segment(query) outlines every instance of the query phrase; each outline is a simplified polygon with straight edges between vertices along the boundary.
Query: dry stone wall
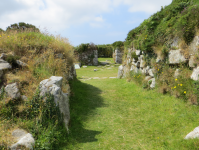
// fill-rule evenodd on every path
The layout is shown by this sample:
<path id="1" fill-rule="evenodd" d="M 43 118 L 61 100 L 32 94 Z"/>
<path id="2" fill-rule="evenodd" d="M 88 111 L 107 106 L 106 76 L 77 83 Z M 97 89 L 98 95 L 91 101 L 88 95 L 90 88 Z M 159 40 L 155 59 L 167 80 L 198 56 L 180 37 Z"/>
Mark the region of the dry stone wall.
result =
<path id="1" fill-rule="evenodd" d="M 118 49 L 117 48 L 113 54 L 113 60 L 116 62 L 114 63 L 121 64 L 122 64 L 122 61 L 123 53 Z"/>
<path id="2" fill-rule="evenodd" d="M 54 103 L 55 103 L 57 107 L 59 103 L 59 109 L 62 114 L 63 112 L 63 121 L 67 130 L 68 130 L 68 124 L 70 119 L 69 100 L 70 91 L 70 87 L 68 84 L 68 93 L 64 93 L 61 88 L 62 87 L 62 83 L 63 77 L 53 76 L 48 79 L 46 79 L 40 82 L 40 85 L 38 85 L 40 88 L 40 96 L 44 96 L 45 97 L 45 94 L 50 94 L 54 96 Z M 10 149 L 15 150 L 17 149 L 18 145 L 22 145 L 26 147 L 26 148 L 33 149 L 35 142 L 34 138 L 31 133 L 26 132 L 24 129 L 18 129 L 12 132 L 12 134 L 13 138 L 17 138 L 17 142 L 10 146 L 9 145 Z M 9 99 L 13 100 L 20 99 L 26 101 L 27 99 L 28 98 L 20 93 L 20 89 L 17 82 L 9 84 L 5 85 L 5 92 L 6 96 L 11 98 Z M 4 60 L 6 58 L 6 54 L 3 53 L 0 58 L 0 78 L 2 79 L 8 71 L 12 71 L 13 68 L 11 64 Z M 76 78 L 76 71 L 73 65 L 72 65 L 68 71 L 68 75 L 67 75 L 66 79 L 70 80 Z M 17 60 L 17 64 L 21 67 L 27 67 L 27 64 L 19 60 Z M 2 85 L 1 89 L 4 86 Z M 43 99 L 45 102 L 45 98 Z"/>
<path id="3" fill-rule="evenodd" d="M 154 77 L 155 70 L 154 66 L 152 66 L 146 65 L 145 59 L 143 58 L 149 57 L 145 51 L 133 49 L 134 48 L 129 48 L 128 51 L 127 55 L 125 60 L 123 60 L 123 64 L 118 68 L 118 78 L 123 78 L 125 77 L 132 71 L 136 73 L 141 73 L 145 75 L 146 76 L 145 79 L 146 80 L 149 82 L 150 82 L 150 87 L 153 88 L 155 87 L 155 75 Z M 179 47 L 179 38 L 175 38 L 171 44 L 171 47 L 179 48 L 177 50 L 170 50 L 168 54 L 168 64 L 171 65 L 175 65 L 177 66 L 182 63 L 186 63 L 190 66 L 189 67 L 193 69 L 193 71 L 190 77 L 190 78 L 194 80 L 198 80 L 199 72 L 199 65 L 198 68 L 194 61 L 195 56 L 194 55 L 198 52 L 199 40 L 199 36 L 196 36 L 192 42 L 189 46 L 189 55 L 188 57 L 183 55 L 183 52 Z M 173 75 L 175 78 L 180 74 L 179 69 L 176 69 L 175 74 Z M 157 55 L 156 62 L 157 63 L 161 62 L 163 60 L 160 58 L 161 57 Z M 132 58 L 132 53 L 135 53 L 138 59 Z"/>
<path id="4" fill-rule="evenodd" d="M 75 52 L 77 53 L 75 54 L 79 62 L 81 63 L 80 66 L 82 65 L 86 65 L 93 66 L 91 65 L 97 66 L 98 64 L 98 50 L 90 50 L 85 52 L 79 53 Z"/>

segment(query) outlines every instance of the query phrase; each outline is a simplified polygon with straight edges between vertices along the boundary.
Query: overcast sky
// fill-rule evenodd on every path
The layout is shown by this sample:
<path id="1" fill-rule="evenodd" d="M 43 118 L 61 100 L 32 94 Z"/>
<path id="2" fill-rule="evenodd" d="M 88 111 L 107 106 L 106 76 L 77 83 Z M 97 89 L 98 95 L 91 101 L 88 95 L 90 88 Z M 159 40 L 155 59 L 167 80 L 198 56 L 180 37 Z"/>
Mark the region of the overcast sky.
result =
<path id="1" fill-rule="evenodd" d="M 74 46 L 76 46 L 82 43 L 88 43 L 92 42 L 95 44 L 111 44 L 116 41 L 124 41 L 129 31 L 138 26 L 142 22 L 153 14 L 160 10 L 162 6 L 169 5 L 173 0 L 1 0 L 0 9 L 0 28 L 5 30 L 7 26 L 16 23 L 23 22 L 35 25 L 35 26 L 40 28 L 43 32 L 46 28 L 51 34 L 57 35 L 60 34 L 61 36 L 69 39 L 70 43 Z"/>

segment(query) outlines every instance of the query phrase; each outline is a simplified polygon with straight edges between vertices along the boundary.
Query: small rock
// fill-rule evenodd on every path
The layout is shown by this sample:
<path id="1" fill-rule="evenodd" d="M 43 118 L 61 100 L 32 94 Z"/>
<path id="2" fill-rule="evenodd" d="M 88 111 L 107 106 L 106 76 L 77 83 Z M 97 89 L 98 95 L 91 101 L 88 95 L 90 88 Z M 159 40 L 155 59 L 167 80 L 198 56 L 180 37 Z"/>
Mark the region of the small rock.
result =
<path id="1" fill-rule="evenodd" d="M 184 139 L 188 139 L 199 138 L 199 127 L 196 127 L 195 129 L 188 134 L 186 136 Z"/>
<path id="2" fill-rule="evenodd" d="M 99 71 L 96 69 L 94 69 L 94 72 Z"/>
<path id="3" fill-rule="evenodd" d="M 19 66 L 24 67 L 28 66 L 27 65 L 27 64 L 19 60 L 16 60 L 16 62 Z"/>
<path id="4" fill-rule="evenodd" d="M 83 66 L 83 68 L 87 68 L 87 66 Z"/>
<path id="5" fill-rule="evenodd" d="M 6 91 L 7 95 L 13 99 L 17 99 L 21 97 L 21 95 L 17 85 L 17 83 L 11 83 L 13 84 L 8 84 L 5 88 L 5 93 Z"/>

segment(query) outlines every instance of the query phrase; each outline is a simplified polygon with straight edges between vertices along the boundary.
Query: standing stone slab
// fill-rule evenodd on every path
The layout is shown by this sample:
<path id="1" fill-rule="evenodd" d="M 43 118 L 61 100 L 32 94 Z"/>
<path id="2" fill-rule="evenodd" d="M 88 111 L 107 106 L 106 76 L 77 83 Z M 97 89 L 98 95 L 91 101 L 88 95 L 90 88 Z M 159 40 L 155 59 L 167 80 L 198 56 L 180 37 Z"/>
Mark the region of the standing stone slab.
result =
<path id="1" fill-rule="evenodd" d="M 62 92 L 61 87 L 63 78 L 61 77 L 56 76 L 52 76 L 48 79 L 46 79 L 40 82 L 40 96 L 45 96 L 47 94 L 52 94 L 54 97 L 54 101 L 56 105 L 57 106 L 59 102 L 59 109 L 62 114 L 63 112 L 63 117 L 66 129 L 68 130 L 68 124 L 70 119 L 69 102 L 69 98 L 67 94 Z"/>
<path id="2" fill-rule="evenodd" d="M 118 68 L 118 73 L 117 78 L 122 78 L 123 76 L 123 71 L 124 73 L 123 68 L 124 70 L 123 66 L 124 65 L 120 65 Z"/>
<path id="3" fill-rule="evenodd" d="M 171 50 L 169 53 L 169 64 L 177 64 L 184 63 L 188 61 L 188 59 L 184 59 L 186 58 L 181 54 L 181 50 L 180 49 L 178 50 Z"/>
<path id="4" fill-rule="evenodd" d="M 141 53 L 141 50 L 136 50 L 136 52 L 135 52 L 138 57 Z"/>

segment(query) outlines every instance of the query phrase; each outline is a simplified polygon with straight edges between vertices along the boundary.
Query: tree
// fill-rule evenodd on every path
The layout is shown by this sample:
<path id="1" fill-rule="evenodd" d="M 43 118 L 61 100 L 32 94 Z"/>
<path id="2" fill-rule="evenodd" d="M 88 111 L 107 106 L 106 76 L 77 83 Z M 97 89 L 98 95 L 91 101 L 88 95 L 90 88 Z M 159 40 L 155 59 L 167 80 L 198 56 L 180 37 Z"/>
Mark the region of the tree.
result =
<path id="1" fill-rule="evenodd" d="M 30 24 L 27 24 L 23 22 L 20 22 L 17 24 L 18 23 L 12 24 L 11 25 L 7 27 L 6 31 L 12 30 L 23 31 L 27 29 L 32 29 L 32 31 L 36 32 L 40 32 L 38 28 L 37 29 L 34 25 Z"/>

